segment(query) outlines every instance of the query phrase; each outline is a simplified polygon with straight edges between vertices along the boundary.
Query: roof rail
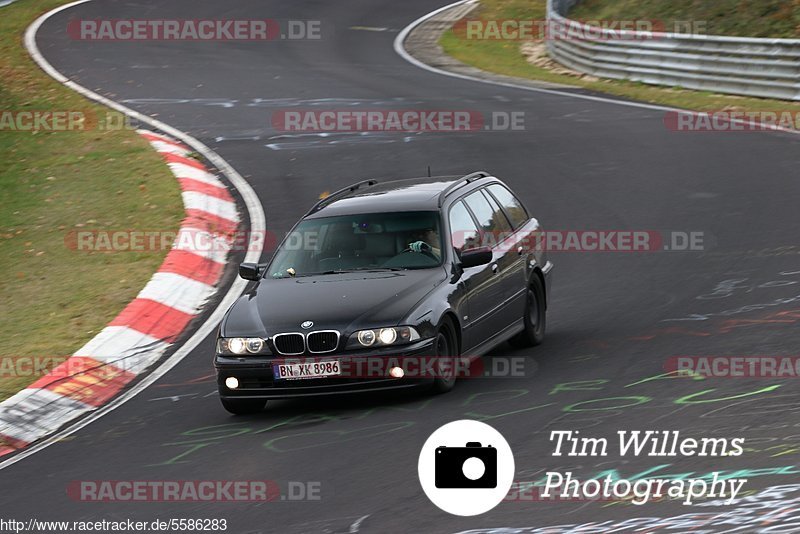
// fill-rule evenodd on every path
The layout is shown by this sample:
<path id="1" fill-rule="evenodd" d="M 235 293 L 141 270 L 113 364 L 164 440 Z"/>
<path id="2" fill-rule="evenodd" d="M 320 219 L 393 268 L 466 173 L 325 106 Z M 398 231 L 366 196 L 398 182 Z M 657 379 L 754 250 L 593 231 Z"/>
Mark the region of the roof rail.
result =
<path id="1" fill-rule="evenodd" d="M 333 193 L 318 201 L 309 211 L 306 215 L 309 215 L 318 211 L 330 203 L 344 196 L 357 190 L 363 186 L 369 187 L 378 184 L 377 180 L 372 179 L 370 180 L 365 180 L 351 185 L 336 191 Z"/>
<path id="2" fill-rule="evenodd" d="M 489 172 L 483 171 L 477 171 L 462 177 L 452 183 L 440 193 L 438 200 L 438 207 L 442 206 L 446 197 L 453 191 L 478 179 L 490 176 Z"/>

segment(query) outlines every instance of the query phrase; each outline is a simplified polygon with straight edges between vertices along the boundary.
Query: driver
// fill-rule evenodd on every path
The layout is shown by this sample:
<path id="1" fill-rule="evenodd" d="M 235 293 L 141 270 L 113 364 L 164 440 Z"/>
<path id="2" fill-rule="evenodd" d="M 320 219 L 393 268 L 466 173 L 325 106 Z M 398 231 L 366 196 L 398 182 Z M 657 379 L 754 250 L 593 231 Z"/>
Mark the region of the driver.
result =
<path id="1" fill-rule="evenodd" d="M 437 259 L 441 259 L 441 249 L 435 246 L 441 242 L 438 234 L 433 228 L 429 228 L 412 235 L 413 242 L 408 244 L 409 249 L 415 252 L 421 253 L 428 252 L 435 256 Z"/>

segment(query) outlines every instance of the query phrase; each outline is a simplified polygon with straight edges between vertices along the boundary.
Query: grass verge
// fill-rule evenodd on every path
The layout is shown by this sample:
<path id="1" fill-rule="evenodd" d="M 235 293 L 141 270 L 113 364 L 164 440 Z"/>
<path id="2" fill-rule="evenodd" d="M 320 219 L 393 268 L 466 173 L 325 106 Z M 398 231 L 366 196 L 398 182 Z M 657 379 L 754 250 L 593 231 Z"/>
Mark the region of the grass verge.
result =
<path id="1" fill-rule="evenodd" d="M 586 20 L 659 20 L 667 28 L 681 27 L 685 21 L 695 21 L 700 22 L 705 33 L 712 35 L 725 35 L 747 37 L 776 38 L 800 38 L 800 1 L 796 0 L 599 0 L 582 0 L 570 13 L 571 18 Z"/>
<path id="2" fill-rule="evenodd" d="M 716 111 L 726 109 L 749 111 L 787 111 L 800 112 L 800 103 L 727 95 L 676 88 L 652 86 L 636 82 L 613 80 L 601 80 L 564 74 L 545 67 L 532 65 L 520 51 L 521 41 L 483 40 L 469 40 L 449 29 L 440 39 L 440 43 L 446 53 L 462 62 L 487 71 L 517 77 L 575 86 L 640 101 L 700 111 Z M 501 20 L 505 19 L 524 20 L 544 20 L 546 11 L 546 0 L 481 0 L 479 7 L 469 15 L 468 19 Z M 598 18 L 598 16 L 587 17 L 582 14 L 579 18 Z M 640 17 L 650 19 L 657 18 L 651 15 Z M 624 18 L 632 18 L 626 12 Z M 616 0 L 607 2 L 616 4 Z M 664 5 L 673 5 L 669 1 Z M 599 18 L 614 18 L 607 16 Z"/>
<path id="3" fill-rule="evenodd" d="M 175 231 L 179 226 L 183 210 L 178 184 L 158 154 L 141 137 L 129 130 L 103 131 L 96 129 L 50 132 L 16 131 L 8 127 L 0 129 L 0 350 L 0 400 L 5 399 L 36 379 L 46 369 L 35 369 L 31 362 L 45 362 L 50 369 L 98 333 L 142 288 L 161 263 L 167 251 L 140 253 L 129 252 L 91 253 L 71 250 L 64 239 L 70 231 L 80 229 L 137 229 Z M 95 105 L 51 79 L 30 58 L 22 43 L 24 30 L 39 15 L 66 2 L 62 0 L 22 1 L 0 9 L 0 112 L 71 110 L 106 117 L 106 109 Z"/>

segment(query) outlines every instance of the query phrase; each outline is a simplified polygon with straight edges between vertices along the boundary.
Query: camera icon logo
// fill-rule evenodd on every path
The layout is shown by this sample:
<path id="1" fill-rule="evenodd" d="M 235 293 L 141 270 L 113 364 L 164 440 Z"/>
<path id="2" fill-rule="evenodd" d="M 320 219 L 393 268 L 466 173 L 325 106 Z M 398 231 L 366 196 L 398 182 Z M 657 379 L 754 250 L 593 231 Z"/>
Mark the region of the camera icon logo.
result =
<path id="1" fill-rule="evenodd" d="M 422 448 L 418 464 L 418 470 L 421 486 L 430 500 L 441 509 L 452 514 L 462 516 L 472 516 L 487 512 L 499 504 L 506 496 L 513 482 L 515 468 L 513 454 L 504 437 L 490 425 L 472 420 L 459 420 L 444 425 L 431 434 Z"/>
<path id="2" fill-rule="evenodd" d="M 490 445 L 482 447 L 480 442 L 468 442 L 465 447 L 453 447 L 439 446 L 435 452 L 435 487 L 440 488 L 495 488 L 497 484 L 497 451 Z"/>

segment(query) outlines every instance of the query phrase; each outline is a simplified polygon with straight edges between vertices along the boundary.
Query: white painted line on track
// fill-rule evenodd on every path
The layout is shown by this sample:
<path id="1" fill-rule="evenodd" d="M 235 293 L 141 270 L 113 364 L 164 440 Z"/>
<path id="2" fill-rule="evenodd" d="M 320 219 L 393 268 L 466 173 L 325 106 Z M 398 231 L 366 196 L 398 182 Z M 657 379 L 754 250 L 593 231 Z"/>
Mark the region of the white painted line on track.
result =
<path id="1" fill-rule="evenodd" d="M 349 533 L 352 534 L 356 534 L 359 532 L 361 524 L 371 515 L 368 514 L 361 517 L 350 526 Z"/>

